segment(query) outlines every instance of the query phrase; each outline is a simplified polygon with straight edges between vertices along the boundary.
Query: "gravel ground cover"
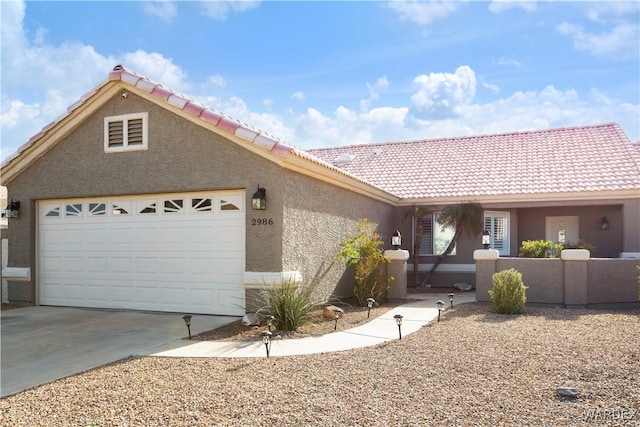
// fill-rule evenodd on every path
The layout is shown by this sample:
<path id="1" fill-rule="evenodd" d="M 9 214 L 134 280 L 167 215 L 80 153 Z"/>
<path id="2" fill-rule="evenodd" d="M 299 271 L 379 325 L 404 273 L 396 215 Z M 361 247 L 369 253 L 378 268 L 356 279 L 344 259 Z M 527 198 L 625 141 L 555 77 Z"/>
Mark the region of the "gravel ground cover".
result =
<path id="1" fill-rule="evenodd" d="M 4 398 L 0 402 L 0 424 L 7 426 L 300 426 L 304 425 L 395 426 L 563 426 L 640 425 L 640 310 L 608 311 L 529 307 L 525 315 L 511 316 L 491 313 L 489 304 L 473 303 L 458 306 L 443 313 L 442 322 L 434 322 L 413 334 L 379 346 L 336 353 L 265 359 L 179 359 L 144 357 L 129 359 Z M 578 389 L 578 398 L 561 398 L 555 392 L 560 385 Z"/>

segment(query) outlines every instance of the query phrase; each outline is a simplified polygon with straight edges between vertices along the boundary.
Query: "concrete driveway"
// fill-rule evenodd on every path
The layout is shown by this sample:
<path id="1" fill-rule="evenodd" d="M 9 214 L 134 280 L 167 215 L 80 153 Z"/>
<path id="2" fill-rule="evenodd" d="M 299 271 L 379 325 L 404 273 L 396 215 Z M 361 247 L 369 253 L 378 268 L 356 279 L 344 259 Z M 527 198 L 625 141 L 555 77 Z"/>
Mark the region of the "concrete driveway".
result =
<path id="1" fill-rule="evenodd" d="M 2 397 L 81 372 L 134 355 L 148 354 L 156 348 L 189 336 L 181 314 L 57 307 L 35 306 L 2 311 L 0 317 L 1 382 L 0 393 Z M 193 315 L 191 330 L 193 335 L 225 325 L 239 319 L 240 317 Z"/>

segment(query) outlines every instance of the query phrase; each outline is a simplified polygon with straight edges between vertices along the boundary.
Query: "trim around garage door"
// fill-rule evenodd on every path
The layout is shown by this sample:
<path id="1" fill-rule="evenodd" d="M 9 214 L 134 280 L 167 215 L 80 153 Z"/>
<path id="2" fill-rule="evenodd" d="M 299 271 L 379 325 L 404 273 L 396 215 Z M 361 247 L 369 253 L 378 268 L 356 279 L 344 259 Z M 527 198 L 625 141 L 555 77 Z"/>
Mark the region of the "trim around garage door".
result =
<path id="1" fill-rule="evenodd" d="M 100 308 L 111 308 L 227 315 L 244 315 L 245 298 L 243 280 L 245 264 L 245 190 L 212 192 L 182 193 L 38 201 L 38 292 L 40 304 Z"/>

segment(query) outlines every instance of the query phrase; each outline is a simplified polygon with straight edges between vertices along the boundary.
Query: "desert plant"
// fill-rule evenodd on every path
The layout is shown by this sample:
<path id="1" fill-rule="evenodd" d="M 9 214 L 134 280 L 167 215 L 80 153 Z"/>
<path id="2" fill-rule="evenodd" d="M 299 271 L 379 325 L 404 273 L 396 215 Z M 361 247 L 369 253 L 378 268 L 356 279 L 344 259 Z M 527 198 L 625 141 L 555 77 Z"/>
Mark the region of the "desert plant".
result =
<path id="1" fill-rule="evenodd" d="M 493 308 L 495 312 L 506 314 L 518 314 L 524 312 L 524 306 L 526 302 L 526 287 L 523 282 L 521 273 L 512 268 L 508 270 L 504 270 L 497 272 L 492 276 L 493 288 L 488 291 L 493 303 Z"/>
<path id="2" fill-rule="evenodd" d="M 258 291 L 256 298 L 256 302 L 259 308 L 255 313 L 262 316 L 274 316 L 273 325 L 277 330 L 288 331 L 295 331 L 302 325 L 312 322 L 314 319 L 312 312 L 325 302 L 313 298 L 314 285 L 299 285 L 292 280 L 284 280 L 278 284 L 264 284 Z"/>
<path id="3" fill-rule="evenodd" d="M 380 299 L 388 289 L 388 284 L 393 278 L 387 277 L 384 266 L 391 261 L 389 257 L 385 256 L 380 248 L 383 243 L 381 237 L 376 231 L 376 226 L 365 217 L 357 223 L 357 234 L 341 243 L 342 250 L 337 257 L 346 261 L 346 266 L 355 266 L 355 277 L 354 294 L 360 305 L 365 307 L 367 298 Z"/>

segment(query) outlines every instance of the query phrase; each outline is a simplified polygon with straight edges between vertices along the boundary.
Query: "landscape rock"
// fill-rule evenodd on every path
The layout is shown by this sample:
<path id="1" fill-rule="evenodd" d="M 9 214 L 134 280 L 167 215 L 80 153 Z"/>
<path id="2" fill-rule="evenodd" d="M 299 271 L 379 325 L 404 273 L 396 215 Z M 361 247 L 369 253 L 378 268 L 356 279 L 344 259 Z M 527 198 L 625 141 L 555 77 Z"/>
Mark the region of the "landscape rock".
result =
<path id="1" fill-rule="evenodd" d="M 261 323 L 259 317 L 254 313 L 248 313 L 243 316 L 242 321 L 241 321 L 244 326 L 259 326 Z"/>
<path id="2" fill-rule="evenodd" d="M 562 397 L 577 398 L 578 394 L 578 392 L 575 388 L 565 387 L 558 387 L 556 390 L 557 394 Z"/>
<path id="3" fill-rule="evenodd" d="M 454 284 L 454 287 L 459 290 L 465 291 L 469 291 L 473 289 L 473 286 L 468 283 L 464 282 L 459 282 Z"/>
<path id="4" fill-rule="evenodd" d="M 344 310 L 336 306 L 332 305 L 328 306 L 323 309 L 323 318 L 330 319 L 335 319 L 335 310 L 339 310 L 339 317 L 340 319 L 344 317 Z"/>

